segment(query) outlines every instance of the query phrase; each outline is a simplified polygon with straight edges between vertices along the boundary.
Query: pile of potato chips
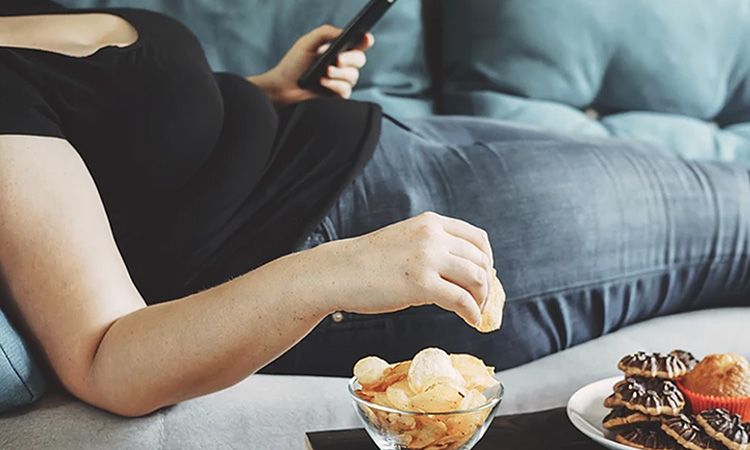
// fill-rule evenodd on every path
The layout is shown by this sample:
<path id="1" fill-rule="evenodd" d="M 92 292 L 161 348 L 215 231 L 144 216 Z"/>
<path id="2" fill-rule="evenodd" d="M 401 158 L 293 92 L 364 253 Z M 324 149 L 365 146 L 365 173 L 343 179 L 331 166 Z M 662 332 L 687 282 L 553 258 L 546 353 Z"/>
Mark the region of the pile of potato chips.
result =
<path id="1" fill-rule="evenodd" d="M 441 349 L 429 348 L 417 354 L 412 361 L 390 364 L 379 358 L 370 356 L 361 360 L 354 366 L 354 374 L 362 388 L 355 393 L 362 399 L 378 405 L 406 412 L 420 414 L 403 414 L 364 407 L 359 407 L 374 426 L 385 435 L 396 437 L 404 449 L 446 450 L 457 449 L 467 442 L 483 424 L 492 408 L 461 414 L 444 414 L 449 412 L 471 410 L 486 405 L 488 401 L 484 394 L 485 390 L 496 386 L 500 383 L 494 378 L 494 368 L 488 367 L 478 358 L 464 354 L 449 355 Z"/>

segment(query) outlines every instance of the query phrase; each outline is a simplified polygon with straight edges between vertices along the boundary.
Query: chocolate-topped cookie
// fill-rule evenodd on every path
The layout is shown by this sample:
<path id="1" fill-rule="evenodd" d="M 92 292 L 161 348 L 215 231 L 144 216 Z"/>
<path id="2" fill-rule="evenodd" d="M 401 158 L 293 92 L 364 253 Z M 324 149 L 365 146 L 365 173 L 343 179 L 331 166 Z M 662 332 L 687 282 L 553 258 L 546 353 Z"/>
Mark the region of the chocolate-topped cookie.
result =
<path id="1" fill-rule="evenodd" d="M 621 406 L 613 409 L 603 420 L 602 424 L 604 428 L 610 430 L 621 427 L 630 425 L 653 422 L 661 422 L 661 417 L 650 416 L 637 411 L 633 411 L 623 406 Z"/>
<path id="2" fill-rule="evenodd" d="M 688 371 L 689 371 L 696 367 L 700 361 L 691 353 L 687 351 L 683 350 L 673 350 L 668 354 L 675 356 L 685 364 Z"/>
<path id="3" fill-rule="evenodd" d="M 684 448 L 690 450 L 726 450 L 726 447 L 719 442 L 710 437 L 696 422 L 694 417 L 682 414 L 678 416 L 664 418 L 661 427 L 664 432 L 680 444 Z"/>
<path id="4" fill-rule="evenodd" d="M 685 407 L 686 402 L 682 393 L 672 381 L 655 378 L 650 379 L 635 377 L 629 377 L 614 385 L 614 393 L 605 399 L 604 407 L 613 408 L 620 406 L 652 416 L 666 415 L 671 416 L 679 415 Z"/>
<path id="5" fill-rule="evenodd" d="M 626 376 L 634 376 L 650 378 L 658 378 L 672 380 L 684 376 L 689 370 L 686 364 L 682 359 L 686 355 L 673 353 L 669 354 L 638 352 L 626 356 L 621 359 L 618 364 L 618 369 L 624 372 Z"/>
<path id="6" fill-rule="evenodd" d="M 733 414 L 726 410 L 719 408 L 701 412 L 696 417 L 696 423 L 711 437 L 719 441 L 731 450 L 750 450 L 750 424 L 742 422 L 741 415 Z"/>
<path id="7" fill-rule="evenodd" d="M 641 426 L 618 432 L 615 436 L 615 440 L 620 443 L 637 449 L 648 450 L 679 450 L 680 446 L 671 438 L 658 428 L 644 427 Z"/>

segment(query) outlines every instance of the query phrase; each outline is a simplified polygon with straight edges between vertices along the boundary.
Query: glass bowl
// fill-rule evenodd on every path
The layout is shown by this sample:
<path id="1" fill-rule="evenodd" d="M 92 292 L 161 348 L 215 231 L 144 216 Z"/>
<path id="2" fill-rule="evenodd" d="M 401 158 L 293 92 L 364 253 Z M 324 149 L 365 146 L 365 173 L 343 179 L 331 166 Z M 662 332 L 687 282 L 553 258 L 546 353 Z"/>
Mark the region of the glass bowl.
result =
<path id="1" fill-rule="evenodd" d="M 488 401 L 483 405 L 472 409 L 435 413 L 428 413 L 404 411 L 379 405 L 360 398 L 355 392 L 361 387 L 356 378 L 349 380 L 348 389 L 356 411 L 370 437 L 381 450 L 411 450 L 415 449 L 436 450 L 471 450 L 485 433 L 495 416 L 503 397 L 504 389 L 502 383 L 483 392 Z"/>

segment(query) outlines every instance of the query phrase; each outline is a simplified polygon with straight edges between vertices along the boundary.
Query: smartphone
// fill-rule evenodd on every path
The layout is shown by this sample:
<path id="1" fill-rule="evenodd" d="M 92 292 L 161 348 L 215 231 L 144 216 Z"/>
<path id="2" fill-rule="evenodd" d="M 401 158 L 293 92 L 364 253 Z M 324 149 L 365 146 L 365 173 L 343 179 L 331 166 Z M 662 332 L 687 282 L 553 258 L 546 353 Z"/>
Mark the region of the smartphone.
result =
<path id="1" fill-rule="evenodd" d="M 326 75 L 328 67 L 335 64 L 338 54 L 351 49 L 361 42 L 364 37 L 385 14 L 397 0 L 370 0 L 368 4 L 363 8 L 345 28 L 343 32 L 298 80 L 298 85 L 304 89 L 311 90 L 325 94 L 332 94 L 332 92 L 320 85 L 320 79 Z"/>

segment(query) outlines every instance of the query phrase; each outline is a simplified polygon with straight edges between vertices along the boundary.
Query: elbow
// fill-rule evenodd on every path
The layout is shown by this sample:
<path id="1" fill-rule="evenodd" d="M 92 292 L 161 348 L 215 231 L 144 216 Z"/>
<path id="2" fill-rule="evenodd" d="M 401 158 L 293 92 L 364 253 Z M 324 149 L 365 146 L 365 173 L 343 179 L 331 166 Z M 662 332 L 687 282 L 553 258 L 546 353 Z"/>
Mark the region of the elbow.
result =
<path id="1" fill-rule="evenodd" d="M 98 389 L 96 394 L 89 396 L 85 401 L 93 406 L 106 411 L 112 414 L 126 418 L 137 418 L 147 416 L 167 406 L 167 402 L 162 402 L 159 396 L 150 394 L 146 392 L 138 392 L 138 390 L 126 392 L 115 387 L 109 388 Z"/>
<path id="2" fill-rule="evenodd" d="M 128 392 L 111 384 L 105 384 L 99 387 L 95 387 L 96 383 L 87 382 L 85 383 L 67 383 L 63 379 L 63 384 L 69 392 L 82 401 L 97 408 L 118 416 L 126 418 L 137 418 L 147 416 L 168 405 L 159 402 L 157 398 L 144 392 L 140 393 L 132 391 Z"/>
<path id="3" fill-rule="evenodd" d="M 106 409 L 104 410 L 110 413 L 124 418 L 138 418 L 147 416 L 158 410 L 159 408 L 152 409 L 146 408 L 127 408 L 113 407 L 115 408 Z"/>
<path id="4" fill-rule="evenodd" d="M 103 402 L 101 403 L 92 405 L 110 413 L 125 418 L 138 418 L 150 415 L 161 408 L 161 406 L 156 406 L 145 404 L 137 404 L 133 403 L 129 404 L 118 404 L 107 402 Z"/>
<path id="5" fill-rule="evenodd" d="M 119 396 L 113 396 L 109 397 L 100 395 L 87 398 L 82 398 L 85 402 L 91 405 L 115 415 L 125 418 L 137 418 L 147 416 L 166 406 L 152 402 L 135 398 L 125 399 Z"/>

